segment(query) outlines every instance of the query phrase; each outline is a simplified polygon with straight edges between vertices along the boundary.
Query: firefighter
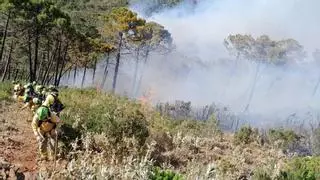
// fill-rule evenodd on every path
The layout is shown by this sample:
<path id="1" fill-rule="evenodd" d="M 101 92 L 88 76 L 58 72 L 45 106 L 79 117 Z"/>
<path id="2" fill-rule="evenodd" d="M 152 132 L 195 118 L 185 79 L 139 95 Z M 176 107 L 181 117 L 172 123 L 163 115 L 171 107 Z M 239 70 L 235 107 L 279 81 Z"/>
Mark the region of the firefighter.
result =
<path id="1" fill-rule="evenodd" d="M 20 109 L 22 110 L 28 107 L 30 109 L 32 108 L 33 104 L 33 98 L 31 94 L 32 94 L 32 91 L 30 89 L 26 89 L 23 97 L 23 101 L 25 105 Z"/>
<path id="2" fill-rule="evenodd" d="M 48 107 L 41 105 L 36 111 L 33 117 L 33 119 L 31 125 L 39 145 L 40 161 L 45 160 L 53 160 L 55 159 L 55 155 L 54 151 L 57 145 L 57 133 L 56 129 L 57 125 L 60 121 L 59 117 L 54 113 L 50 111 Z"/>
<path id="3" fill-rule="evenodd" d="M 41 106 L 42 102 L 39 98 L 33 98 L 32 102 L 33 100 L 33 103 L 31 109 L 31 110 L 33 114 L 34 115 L 39 107 Z"/>
<path id="4" fill-rule="evenodd" d="M 49 111 L 55 112 L 59 117 L 60 112 L 65 108 L 64 105 L 63 105 L 58 97 L 59 95 L 59 91 L 54 87 L 50 87 L 49 90 L 49 92 L 43 104 L 43 106 L 47 107 L 51 110 Z"/>
<path id="5" fill-rule="evenodd" d="M 45 99 L 45 96 L 44 91 L 45 93 L 44 89 L 45 87 L 41 85 L 37 85 L 35 88 L 35 97 L 42 101 L 46 100 Z"/>
<path id="6" fill-rule="evenodd" d="M 21 101 L 24 94 L 24 88 L 21 83 L 15 82 L 14 80 L 13 85 L 14 83 L 13 93 L 13 97 L 14 99 L 19 101 L 20 99 Z"/>

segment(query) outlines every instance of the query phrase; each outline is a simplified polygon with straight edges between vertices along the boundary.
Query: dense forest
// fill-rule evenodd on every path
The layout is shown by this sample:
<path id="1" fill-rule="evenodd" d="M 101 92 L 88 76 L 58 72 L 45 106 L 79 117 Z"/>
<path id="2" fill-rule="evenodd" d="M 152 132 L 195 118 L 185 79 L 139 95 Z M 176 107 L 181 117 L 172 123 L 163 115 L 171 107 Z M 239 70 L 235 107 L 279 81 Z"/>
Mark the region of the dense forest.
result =
<path id="1" fill-rule="evenodd" d="M 5 0 L 1 2 L 1 43 L 0 60 L 1 66 L 0 70 L 1 76 L 1 81 L 8 79 L 32 81 L 37 81 L 43 84 L 49 84 L 60 85 L 61 77 L 68 74 L 68 78 L 77 76 L 77 70 L 84 69 L 82 84 L 85 78 L 87 69 L 93 69 L 93 82 L 94 80 L 97 63 L 102 60 L 106 61 L 103 78 L 101 85 L 102 87 L 107 76 L 112 75 L 113 80 L 112 87 L 113 91 L 116 89 L 118 73 L 121 60 L 123 54 L 130 54 L 136 62 L 136 66 L 135 79 L 137 79 L 137 70 L 138 66 L 148 61 L 149 54 L 155 51 L 161 51 L 166 52 L 170 51 L 172 40 L 170 33 L 162 26 L 154 22 L 146 22 L 146 20 L 139 18 L 136 13 L 128 9 L 129 2 L 124 0 L 114 1 L 68 1 L 58 0 L 54 1 L 36 0 Z M 165 1 L 169 7 L 177 3 L 176 1 Z M 109 64 L 116 64 L 111 69 Z M 156 7 L 161 8 L 160 6 L 149 7 L 152 8 Z M 138 84 L 138 79 L 134 81 Z"/>

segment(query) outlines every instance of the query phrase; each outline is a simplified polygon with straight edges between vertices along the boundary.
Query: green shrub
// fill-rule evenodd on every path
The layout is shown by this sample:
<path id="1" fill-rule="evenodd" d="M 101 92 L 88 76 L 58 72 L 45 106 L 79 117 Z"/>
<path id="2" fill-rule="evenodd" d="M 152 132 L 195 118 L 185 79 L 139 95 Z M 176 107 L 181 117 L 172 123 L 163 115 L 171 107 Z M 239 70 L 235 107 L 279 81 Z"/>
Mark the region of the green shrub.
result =
<path id="1" fill-rule="evenodd" d="M 219 136 L 219 138 L 222 134 L 222 132 L 219 127 L 218 122 L 214 116 L 211 116 L 208 121 L 196 120 L 171 120 L 171 132 L 173 133 L 180 132 L 185 135 L 190 135 L 204 137 L 208 137 Z"/>
<path id="2" fill-rule="evenodd" d="M 59 140 L 60 141 L 63 143 L 63 148 L 68 152 L 71 148 L 71 143 L 75 141 L 77 139 L 81 138 L 81 134 L 82 135 L 79 129 L 74 128 L 69 124 L 63 124 L 59 129 L 61 133 L 58 135 L 60 135 Z"/>
<path id="3" fill-rule="evenodd" d="M 6 100 L 10 100 L 10 97 L 13 91 L 13 85 L 9 83 L 0 83 L 0 101 Z"/>
<path id="4" fill-rule="evenodd" d="M 287 163 L 285 168 L 280 172 L 280 175 L 275 179 L 280 180 L 319 180 L 320 178 L 320 157 L 298 157 L 300 158 L 295 158 L 291 160 Z"/>
<path id="5" fill-rule="evenodd" d="M 142 146 L 149 135 L 149 132 L 146 119 L 144 115 L 141 111 L 140 105 L 123 97 L 118 97 L 113 95 L 100 93 L 92 89 L 62 89 L 60 97 L 62 101 L 66 106 L 66 108 L 62 114 L 62 118 L 66 123 L 70 124 L 81 122 L 85 128 L 82 130 L 98 133 L 104 132 L 108 137 L 113 138 L 115 143 L 121 142 L 123 137 L 134 137 Z"/>
<path id="6" fill-rule="evenodd" d="M 257 171 L 256 169 L 252 178 L 252 180 L 272 180 L 272 179 L 269 173 L 265 172 L 267 171 L 263 169 L 257 169 Z"/>
<path id="7" fill-rule="evenodd" d="M 174 172 L 170 170 L 163 170 L 158 167 L 155 168 L 154 167 L 149 178 L 151 180 L 181 180 L 184 178 L 181 175 Z"/>
<path id="8" fill-rule="evenodd" d="M 277 148 L 288 149 L 293 146 L 300 142 L 300 136 L 296 134 L 293 130 L 275 129 L 270 129 L 268 133 L 268 135 L 270 142 L 277 143 Z"/>
<path id="9" fill-rule="evenodd" d="M 241 144 L 249 144 L 255 141 L 257 138 L 259 134 L 257 129 L 253 129 L 252 127 L 248 126 L 243 126 L 245 127 L 241 127 L 240 130 L 235 133 L 234 138 L 234 143 L 238 145 Z"/>

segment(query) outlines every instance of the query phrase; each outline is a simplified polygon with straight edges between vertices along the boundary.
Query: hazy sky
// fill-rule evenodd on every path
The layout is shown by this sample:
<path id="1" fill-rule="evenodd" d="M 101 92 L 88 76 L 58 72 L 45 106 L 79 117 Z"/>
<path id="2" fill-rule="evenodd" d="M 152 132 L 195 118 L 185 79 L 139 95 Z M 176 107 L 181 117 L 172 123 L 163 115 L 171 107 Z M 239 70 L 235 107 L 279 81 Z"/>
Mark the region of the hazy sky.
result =
<path id="1" fill-rule="evenodd" d="M 310 53 L 320 46 L 320 23 L 317 17 L 320 17 L 320 0 L 314 0 L 200 0 L 196 8 L 192 8 L 189 3 L 183 3 L 178 7 L 153 14 L 148 20 L 157 21 L 170 31 L 179 52 L 187 56 L 200 58 L 203 62 L 210 62 L 215 61 L 222 57 L 229 57 L 223 45 L 223 39 L 232 33 L 251 34 L 256 37 L 265 34 L 269 35 L 272 39 L 279 40 L 287 38 L 293 38 L 299 41 L 305 48 L 309 56 L 306 60 L 312 60 Z M 236 66 L 232 65 L 223 65 L 218 63 L 207 70 L 194 66 L 185 80 L 181 81 L 167 82 L 168 85 L 159 84 L 156 88 L 163 99 L 183 98 L 191 100 L 196 104 L 216 102 L 231 106 L 235 112 L 242 112 L 248 101 L 254 82 L 257 66 L 254 62 L 243 61 Z M 317 108 L 319 104 L 311 95 L 319 75 L 319 68 L 312 64 L 306 64 L 289 67 L 278 67 L 263 65 L 260 68 L 256 85 L 250 108 L 251 112 L 268 114 L 280 111 L 295 111 L 312 107 Z M 135 5 L 132 7 L 139 12 L 143 8 L 143 4 Z"/>

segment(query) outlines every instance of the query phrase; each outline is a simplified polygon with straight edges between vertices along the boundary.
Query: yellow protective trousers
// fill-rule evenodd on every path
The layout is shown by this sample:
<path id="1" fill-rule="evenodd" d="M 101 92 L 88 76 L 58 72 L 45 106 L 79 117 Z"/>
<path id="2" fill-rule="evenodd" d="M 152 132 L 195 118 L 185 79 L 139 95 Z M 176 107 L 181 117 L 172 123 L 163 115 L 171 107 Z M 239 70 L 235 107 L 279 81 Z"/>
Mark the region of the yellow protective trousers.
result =
<path id="1" fill-rule="evenodd" d="M 55 129 L 53 129 L 49 132 L 41 132 L 41 129 L 40 132 L 43 137 L 44 138 L 39 141 L 39 150 L 41 159 L 46 159 L 53 160 L 54 158 L 54 152 L 56 144 L 56 137 L 57 135 Z"/>

